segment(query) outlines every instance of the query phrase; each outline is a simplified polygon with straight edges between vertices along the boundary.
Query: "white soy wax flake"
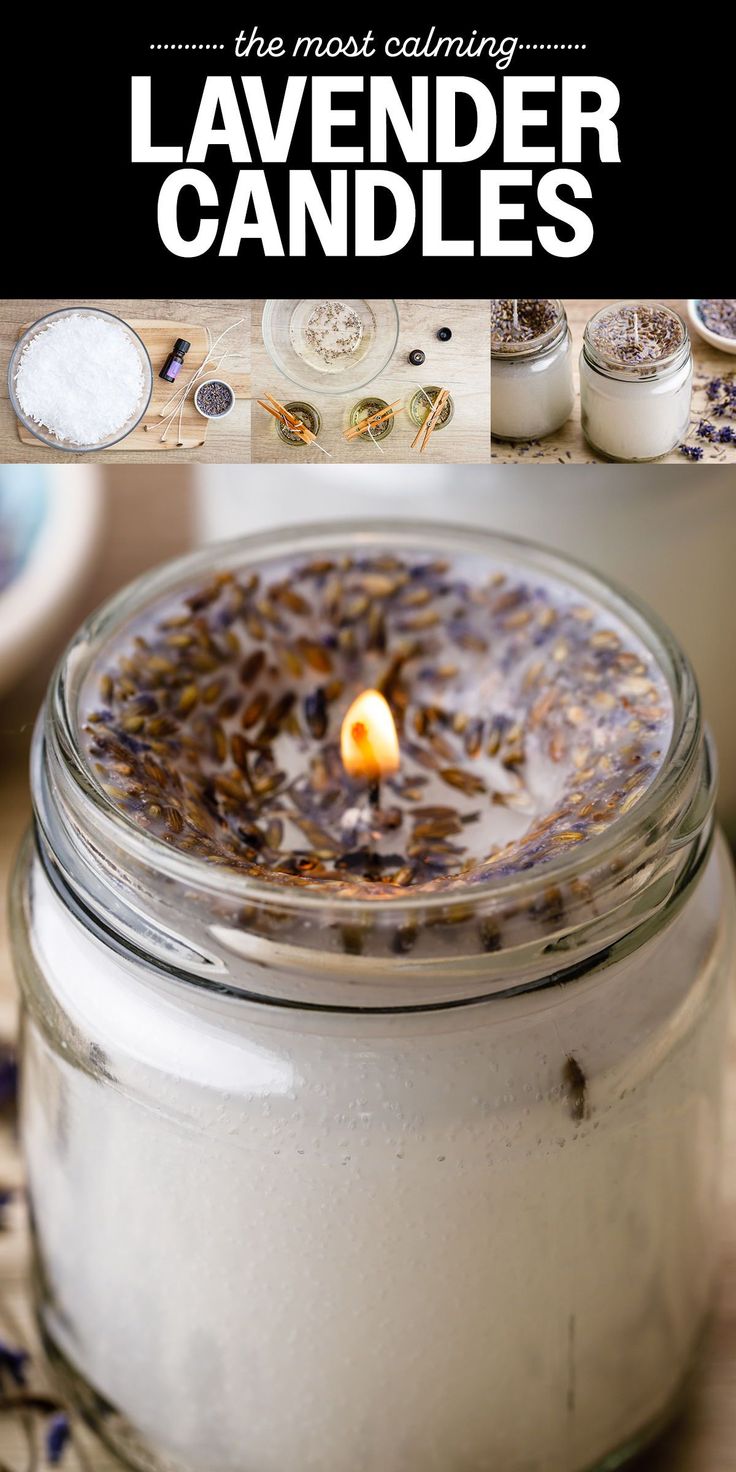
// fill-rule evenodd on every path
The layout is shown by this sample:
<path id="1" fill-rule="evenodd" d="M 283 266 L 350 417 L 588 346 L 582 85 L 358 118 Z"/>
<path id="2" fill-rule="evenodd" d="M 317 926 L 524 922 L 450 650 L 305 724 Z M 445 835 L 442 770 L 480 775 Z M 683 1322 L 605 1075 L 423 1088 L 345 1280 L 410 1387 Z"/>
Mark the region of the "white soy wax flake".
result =
<path id="1" fill-rule="evenodd" d="M 55 321 L 32 338 L 22 353 L 15 381 L 18 401 L 25 415 L 36 424 L 42 425 L 62 441 L 78 445 L 91 445 L 107 439 L 122 429 L 132 418 L 139 407 L 144 393 L 144 376 L 139 353 L 123 327 L 114 321 L 75 313 Z"/>

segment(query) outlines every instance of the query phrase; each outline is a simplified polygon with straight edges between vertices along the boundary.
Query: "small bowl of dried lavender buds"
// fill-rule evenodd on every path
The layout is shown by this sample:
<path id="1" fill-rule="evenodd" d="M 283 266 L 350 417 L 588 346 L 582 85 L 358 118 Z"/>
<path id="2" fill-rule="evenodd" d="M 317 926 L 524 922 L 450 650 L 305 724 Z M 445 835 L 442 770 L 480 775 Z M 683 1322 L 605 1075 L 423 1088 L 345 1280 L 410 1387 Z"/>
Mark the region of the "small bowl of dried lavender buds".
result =
<path id="1" fill-rule="evenodd" d="M 235 404 L 235 393 L 231 386 L 225 381 L 219 378 L 213 378 L 204 381 L 198 385 L 194 397 L 194 404 L 200 414 L 207 419 L 214 420 L 222 419 L 232 412 Z"/>
<path id="2" fill-rule="evenodd" d="M 736 354 L 736 299 L 687 299 L 687 309 L 690 322 L 695 330 L 712 346 L 726 353 Z"/>

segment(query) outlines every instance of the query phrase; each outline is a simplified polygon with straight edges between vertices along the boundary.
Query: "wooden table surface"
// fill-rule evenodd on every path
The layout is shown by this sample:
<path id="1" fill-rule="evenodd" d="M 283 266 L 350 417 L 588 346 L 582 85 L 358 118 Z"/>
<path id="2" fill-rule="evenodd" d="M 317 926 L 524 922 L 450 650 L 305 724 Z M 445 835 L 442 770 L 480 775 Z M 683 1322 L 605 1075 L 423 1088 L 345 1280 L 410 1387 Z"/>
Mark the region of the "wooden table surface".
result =
<path id="1" fill-rule="evenodd" d="M 30 446 L 19 439 L 17 421 L 8 399 L 7 366 L 21 327 L 52 311 L 69 306 L 98 306 L 125 319 L 165 319 L 174 322 L 195 322 L 210 327 L 213 340 L 239 318 L 246 318 L 222 344 L 230 350 L 221 369 L 225 377 L 229 367 L 250 389 L 250 300 L 222 300 L 108 299 L 101 301 L 68 301 L 60 299 L 0 299 L 0 463 L 30 462 L 97 462 L 139 464 L 161 461 L 162 453 L 126 449 L 124 440 L 108 451 L 78 455 L 51 450 L 39 441 Z M 234 462 L 247 463 L 250 458 L 250 398 L 238 398 L 232 412 L 220 423 L 210 423 L 205 445 L 200 448 L 166 450 L 166 464 L 200 461 L 204 463 Z"/>
<path id="2" fill-rule="evenodd" d="M 397 348 L 385 371 L 365 388 L 346 394 L 322 394 L 316 389 L 302 389 L 279 373 L 267 352 L 261 333 L 262 300 L 253 302 L 252 357 L 253 362 L 252 459 L 260 463 L 277 462 L 293 464 L 328 463 L 320 452 L 312 447 L 287 447 L 279 437 L 275 421 L 255 401 L 268 391 L 282 403 L 301 399 L 315 405 L 322 418 L 320 441 L 335 463 L 487 463 L 489 456 L 490 416 L 490 300 L 431 300 L 417 301 L 397 300 L 400 322 Z M 417 431 L 406 410 L 398 412 L 392 433 L 382 442 L 384 455 L 365 437 L 348 443 L 343 436 L 352 406 L 368 394 L 392 403 L 399 398 L 406 404 L 417 388 L 426 384 L 449 388 L 454 401 L 454 417 L 446 427 L 432 435 L 427 451 L 421 456 L 410 448 Z M 418 369 L 408 363 L 408 353 L 417 347 L 426 353 L 426 362 Z M 448 343 L 437 341 L 436 331 L 448 325 L 454 334 Z"/>
<path id="3" fill-rule="evenodd" d="M 540 465 L 554 463 L 609 463 L 589 446 L 583 435 L 580 420 L 579 359 L 585 325 L 595 312 L 609 303 L 603 299 L 565 299 L 564 303 L 573 339 L 573 375 L 575 398 L 572 416 L 558 432 L 541 440 L 517 444 L 506 441 L 492 441 L 491 457 L 494 464 L 508 464 L 528 461 Z M 709 418 L 709 404 L 705 390 L 709 380 L 736 372 L 736 356 L 712 348 L 695 330 L 691 329 L 694 369 L 693 392 L 690 423 L 686 444 L 702 446 L 703 452 L 702 466 L 708 463 L 736 463 L 736 444 L 715 446 L 697 437 L 694 432 L 701 420 Z M 682 464 L 684 458 L 677 446 L 673 452 L 659 460 L 655 464 Z M 679 311 L 687 322 L 687 309 L 685 300 L 661 299 Z"/>
<path id="4" fill-rule="evenodd" d="M 0 1040 L 15 1036 L 16 996 L 10 961 L 4 896 L 13 859 L 28 819 L 27 757 L 31 726 L 51 665 L 81 615 L 125 580 L 154 563 L 191 545 L 190 503 L 187 473 L 167 463 L 153 471 L 145 468 L 133 479 L 116 466 L 105 472 L 108 511 L 100 539 L 100 555 L 91 577 L 79 591 L 79 607 L 68 616 L 67 627 L 55 629 L 49 649 L 25 683 L 0 701 Z M 736 1472 L 736 1031 L 731 1043 L 727 1104 L 728 1125 L 724 1165 L 723 1261 L 713 1320 L 693 1393 L 677 1426 L 637 1464 L 638 1472 Z M 30 1348 L 33 1354 L 30 1383 L 36 1389 L 48 1384 L 38 1350 L 28 1293 L 28 1234 L 22 1190 L 22 1171 L 11 1121 L 0 1122 L 0 1187 L 16 1187 L 16 1194 L 5 1212 L 6 1230 L 0 1232 L 0 1341 Z M 36 1465 L 30 1459 L 23 1420 L 16 1414 L 3 1413 L 0 1395 L 0 1472 L 24 1472 Z M 118 1463 L 85 1431 L 75 1427 L 75 1443 L 62 1463 L 68 1472 L 113 1472 Z M 43 1425 L 35 1429 L 37 1440 L 43 1433 Z"/>

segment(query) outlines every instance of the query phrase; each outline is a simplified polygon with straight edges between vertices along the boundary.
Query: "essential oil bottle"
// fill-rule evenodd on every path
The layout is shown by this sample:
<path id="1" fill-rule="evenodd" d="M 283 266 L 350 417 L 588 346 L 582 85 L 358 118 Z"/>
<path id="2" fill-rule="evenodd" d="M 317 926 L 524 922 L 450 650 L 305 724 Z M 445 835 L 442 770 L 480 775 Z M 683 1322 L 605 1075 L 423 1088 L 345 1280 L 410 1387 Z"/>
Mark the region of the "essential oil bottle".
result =
<path id="1" fill-rule="evenodd" d="M 187 340 L 177 339 L 159 374 L 160 378 L 169 383 L 173 383 L 180 373 L 184 357 L 189 350 L 191 345 Z"/>

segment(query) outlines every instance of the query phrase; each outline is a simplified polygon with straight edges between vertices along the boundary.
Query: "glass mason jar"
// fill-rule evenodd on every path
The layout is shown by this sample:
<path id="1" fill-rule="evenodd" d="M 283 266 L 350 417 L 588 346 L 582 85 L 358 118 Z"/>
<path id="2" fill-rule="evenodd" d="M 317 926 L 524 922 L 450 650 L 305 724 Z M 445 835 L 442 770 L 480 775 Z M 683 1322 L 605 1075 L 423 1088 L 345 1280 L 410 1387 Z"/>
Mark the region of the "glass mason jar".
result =
<path id="1" fill-rule="evenodd" d="M 290 401 L 283 406 L 293 415 L 297 416 L 312 434 L 319 436 L 321 429 L 321 416 L 318 410 L 311 404 L 301 401 Z M 293 430 L 283 418 L 278 418 L 275 422 L 276 431 L 282 442 L 290 448 L 303 448 L 309 443 Z"/>
<path id="2" fill-rule="evenodd" d="M 491 432 L 493 438 L 514 441 L 540 439 L 557 431 L 570 417 L 574 401 L 572 374 L 572 340 L 563 303 L 557 299 L 549 299 L 551 322 L 538 336 L 508 340 L 504 335 L 492 333 L 491 362 Z"/>
<path id="3" fill-rule="evenodd" d="M 656 361 L 621 361 L 616 348 L 597 340 L 596 329 L 611 308 L 604 308 L 591 319 L 586 326 L 580 360 L 581 418 L 583 433 L 593 449 L 609 460 L 623 462 L 644 462 L 658 459 L 672 451 L 688 432 L 692 392 L 693 364 L 689 335 L 684 321 L 673 309 L 656 304 L 656 310 L 673 325 L 672 346 Z M 616 310 L 633 313 L 639 307 L 647 308 L 648 304 L 622 303 Z"/>
<path id="4" fill-rule="evenodd" d="M 435 403 L 442 391 L 441 387 L 437 385 L 427 385 L 417 389 L 410 399 L 408 406 L 408 413 L 412 422 L 416 427 L 420 428 L 426 424 L 430 416 Z M 435 423 L 434 432 L 439 432 L 452 422 L 455 410 L 453 395 L 448 395 Z"/>
<path id="5" fill-rule="evenodd" d="M 553 554 L 480 533 L 400 524 L 292 530 L 213 548 L 142 578 L 85 623 L 55 672 L 36 733 L 31 767 L 35 820 L 16 873 L 11 920 L 23 1002 L 23 1136 L 34 1227 L 37 1309 L 45 1341 L 69 1392 L 107 1441 L 135 1467 L 203 1472 L 412 1472 L 419 1467 L 577 1472 L 618 1465 L 658 1429 L 674 1404 L 700 1339 L 713 1285 L 724 1041 L 734 946 L 734 892 L 726 849 L 713 830 L 714 767 L 690 667 L 667 632 L 623 595 Z M 635 630 L 667 678 L 675 716 L 669 755 L 641 800 L 602 831 L 544 863 L 457 891 L 401 892 L 389 902 L 279 886 L 213 865 L 152 837 L 91 777 L 76 716 L 89 666 L 153 600 L 216 567 L 252 568 L 275 551 L 312 556 L 372 540 L 395 547 L 516 554 L 530 575 L 554 572 Z"/>

